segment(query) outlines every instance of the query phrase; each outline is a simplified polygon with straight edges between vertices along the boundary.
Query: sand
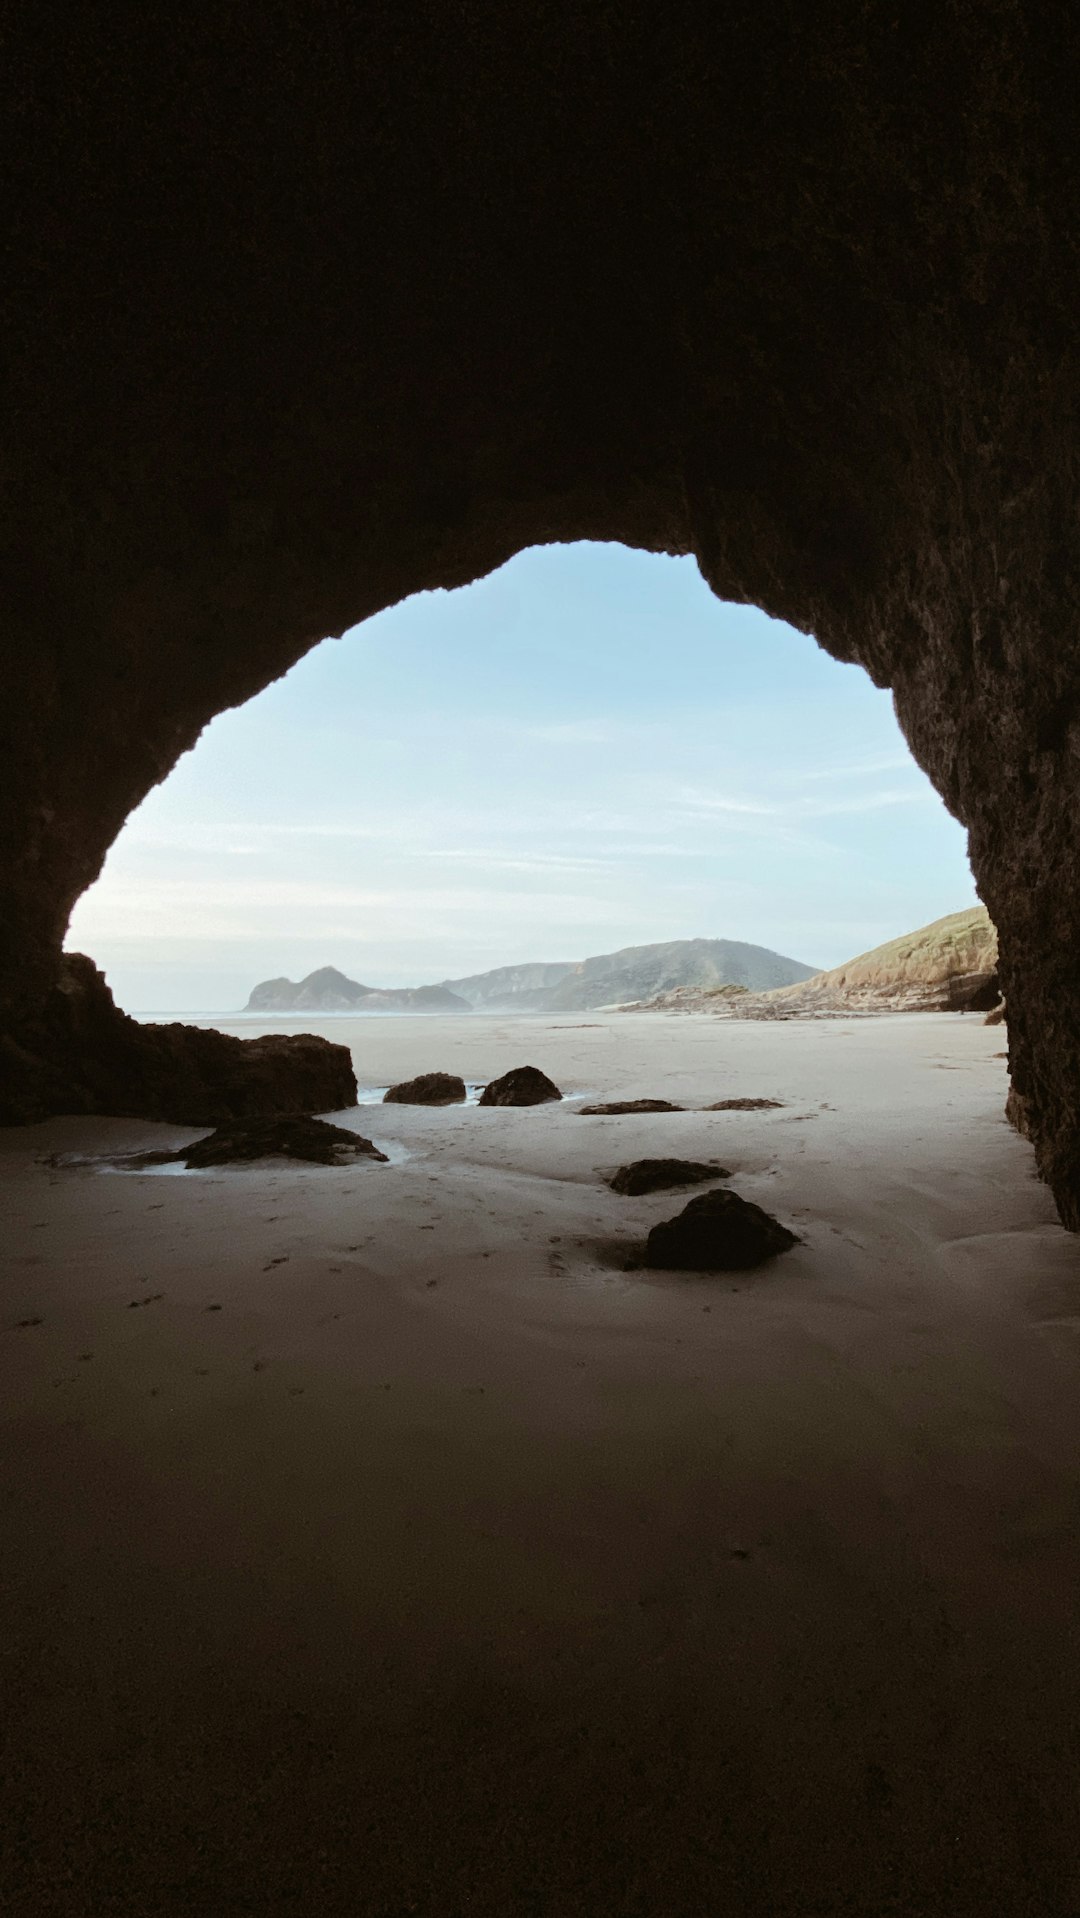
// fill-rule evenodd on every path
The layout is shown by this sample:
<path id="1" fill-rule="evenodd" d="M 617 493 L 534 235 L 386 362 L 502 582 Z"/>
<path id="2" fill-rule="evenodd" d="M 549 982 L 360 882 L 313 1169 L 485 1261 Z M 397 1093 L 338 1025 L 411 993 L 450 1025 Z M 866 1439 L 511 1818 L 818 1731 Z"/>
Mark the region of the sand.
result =
<path id="1" fill-rule="evenodd" d="M 1080 1245 L 1060 1230 L 1027 1148 L 1003 1122 L 1002 1031 L 950 1014 L 776 1025 L 597 1016 L 295 1022 L 351 1042 L 369 1088 L 437 1067 L 476 1081 L 533 1062 L 581 1097 L 779 1097 L 780 1110 L 584 1119 L 568 1104 L 519 1110 L 368 1108 L 349 1116 L 394 1162 L 165 1175 L 50 1168 L 44 1158 L 180 1144 L 191 1130 L 74 1118 L 0 1134 L 5 1259 L 0 1327 L 4 1835 L 0 1911 L 21 1914 L 314 1914 L 621 1918 L 625 1915 L 1066 1914 L 1080 1910 Z M 601 1176 L 629 1158 L 672 1154 L 734 1167 L 732 1186 L 795 1228 L 805 1243 L 758 1273 L 708 1278 L 624 1270 L 635 1242 L 690 1195 L 615 1196 Z"/>

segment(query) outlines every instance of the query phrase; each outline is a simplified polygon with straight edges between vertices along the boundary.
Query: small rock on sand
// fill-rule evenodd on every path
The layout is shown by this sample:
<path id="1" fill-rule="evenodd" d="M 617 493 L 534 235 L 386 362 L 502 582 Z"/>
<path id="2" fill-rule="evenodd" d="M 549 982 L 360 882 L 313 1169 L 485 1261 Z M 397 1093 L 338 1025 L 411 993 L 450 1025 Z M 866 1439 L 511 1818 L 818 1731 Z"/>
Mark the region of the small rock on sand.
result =
<path id="1" fill-rule="evenodd" d="M 556 1085 L 539 1069 L 533 1066 L 524 1066 L 509 1071 L 500 1077 L 488 1083 L 479 1100 L 480 1106 L 529 1106 L 561 1100 L 562 1094 Z"/>
<path id="2" fill-rule="evenodd" d="M 436 1106 L 443 1106 L 466 1101 L 466 1085 L 460 1077 L 442 1072 L 430 1072 L 390 1087 L 384 1095 L 383 1103 L 395 1103 Z"/>
<path id="3" fill-rule="evenodd" d="M 621 1195 L 636 1196 L 660 1190 L 715 1181 L 730 1176 L 730 1171 L 718 1165 L 672 1158 L 662 1159 L 647 1159 L 635 1161 L 619 1168 L 607 1181 L 610 1188 Z"/>
<path id="4" fill-rule="evenodd" d="M 581 1116 L 614 1116 L 628 1114 L 642 1114 L 683 1111 L 685 1108 L 662 1099 L 644 1099 L 620 1101 L 587 1105 L 577 1108 Z"/>
<path id="5" fill-rule="evenodd" d="M 799 1243 L 797 1237 L 754 1203 L 745 1200 L 726 1188 L 719 1188 L 692 1199 L 679 1215 L 654 1227 L 648 1236 L 643 1263 L 654 1270 L 729 1271 L 751 1268 Z"/>

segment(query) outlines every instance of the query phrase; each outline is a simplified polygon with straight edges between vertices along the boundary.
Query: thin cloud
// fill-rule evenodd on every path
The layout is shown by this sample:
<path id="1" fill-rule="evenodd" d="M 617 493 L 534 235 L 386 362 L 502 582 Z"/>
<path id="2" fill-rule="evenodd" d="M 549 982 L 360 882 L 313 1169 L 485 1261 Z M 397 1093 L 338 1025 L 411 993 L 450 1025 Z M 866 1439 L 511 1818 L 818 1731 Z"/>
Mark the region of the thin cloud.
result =
<path id="1" fill-rule="evenodd" d="M 367 943 L 391 937 L 439 938 L 453 936 L 470 922 L 542 928 L 620 923 L 626 912 L 623 904 L 600 901 L 593 890 L 582 894 L 505 887 L 349 888 L 312 881 L 117 878 L 106 893 L 87 894 L 74 911 L 67 941 L 69 948 L 108 943 L 138 924 L 144 937 L 214 939 L 224 943 L 258 938 L 283 940 L 292 928 L 308 937 Z"/>
<path id="2" fill-rule="evenodd" d="M 879 810 L 895 806 L 926 803 L 928 799 L 939 805 L 938 796 L 928 789 L 913 787 L 904 789 L 888 789 L 868 794 L 856 794 L 849 798 L 818 802 L 810 801 L 796 801 L 793 810 L 800 816 L 806 818 L 822 818 L 855 814 L 871 810 Z"/>
<path id="3" fill-rule="evenodd" d="M 457 862 L 479 870 L 566 874 L 578 873 L 587 874 L 610 872 L 617 869 L 615 862 L 607 858 L 552 854 L 516 855 L 469 848 L 431 848 L 417 856 Z"/>
<path id="4" fill-rule="evenodd" d="M 693 789 L 684 789 L 678 796 L 683 803 L 701 813 L 707 814 L 760 817 L 780 816 L 785 809 L 773 803 L 739 798 Z"/>
<path id="5" fill-rule="evenodd" d="M 914 785 L 909 787 L 896 787 L 841 797 L 821 799 L 795 796 L 780 802 L 738 798 L 694 790 L 684 792 L 681 799 L 699 815 L 732 818 L 771 819 L 781 822 L 849 815 L 914 803 L 937 802 L 937 796 L 927 787 Z"/>
<path id="6" fill-rule="evenodd" d="M 798 784 L 852 779 L 902 770 L 919 771 L 910 754 L 898 752 L 865 759 L 805 770 L 798 775 Z"/>
<path id="7" fill-rule="evenodd" d="M 525 732 L 530 737 L 546 743 L 573 745 L 607 745 L 624 736 L 626 729 L 602 720 L 578 720 L 526 727 Z"/>

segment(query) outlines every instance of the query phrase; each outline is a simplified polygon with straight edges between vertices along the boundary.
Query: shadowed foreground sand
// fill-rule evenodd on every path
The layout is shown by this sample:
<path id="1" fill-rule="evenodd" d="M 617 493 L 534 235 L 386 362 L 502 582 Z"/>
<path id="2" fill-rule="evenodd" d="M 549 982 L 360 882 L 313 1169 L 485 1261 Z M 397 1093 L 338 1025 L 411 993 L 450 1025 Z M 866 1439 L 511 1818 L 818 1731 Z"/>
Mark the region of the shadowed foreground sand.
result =
<path id="1" fill-rule="evenodd" d="M 360 1914 L 830 1918 L 832 1914 L 1064 1914 L 1080 1912 L 1080 1246 L 1060 1230 L 1026 1148 L 1003 1123 L 1002 1033 L 952 1015 L 779 1026 L 588 1014 L 543 1020 L 313 1022 L 356 1045 L 359 1078 L 374 1086 L 435 1066 L 478 1080 L 529 1061 L 590 1096 L 780 1097 L 780 1111 L 584 1119 L 571 1110 L 367 1109 L 359 1124 L 399 1162 L 164 1176 L 49 1169 L 43 1155 L 177 1143 L 191 1133 L 133 1122 L 68 1120 L 0 1134 L 6 1253 L 0 1337 L 4 1836 L 0 1909 L 11 1914 Z M 759 1274 L 720 1280 L 624 1272 L 609 1247 L 678 1210 L 687 1195 L 616 1198 L 597 1177 L 625 1159 L 671 1152 L 733 1166 L 733 1186 L 805 1235 L 805 1244 Z"/>

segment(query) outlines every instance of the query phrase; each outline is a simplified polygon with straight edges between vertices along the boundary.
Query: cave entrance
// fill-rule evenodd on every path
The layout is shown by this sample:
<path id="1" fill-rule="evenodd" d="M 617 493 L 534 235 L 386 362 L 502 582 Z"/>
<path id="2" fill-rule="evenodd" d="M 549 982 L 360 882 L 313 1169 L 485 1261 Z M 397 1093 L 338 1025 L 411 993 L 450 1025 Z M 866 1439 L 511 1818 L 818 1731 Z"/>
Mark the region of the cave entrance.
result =
<path id="1" fill-rule="evenodd" d="M 963 832 L 910 756 L 886 693 L 780 621 L 713 597 L 693 562 L 606 543 L 530 548 L 470 587 L 419 594 L 369 619 L 338 642 L 326 641 L 245 706 L 221 714 L 126 824 L 97 883 L 77 905 L 66 944 L 96 956 L 124 1008 L 158 1016 L 234 1014 L 260 981 L 332 968 L 369 986 L 412 989 L 529 962 L 562 962 L 653 943 L 699 939 L 744 941 L 815 969 L 834 965 L 892 936 L 975 902 Z"/>

